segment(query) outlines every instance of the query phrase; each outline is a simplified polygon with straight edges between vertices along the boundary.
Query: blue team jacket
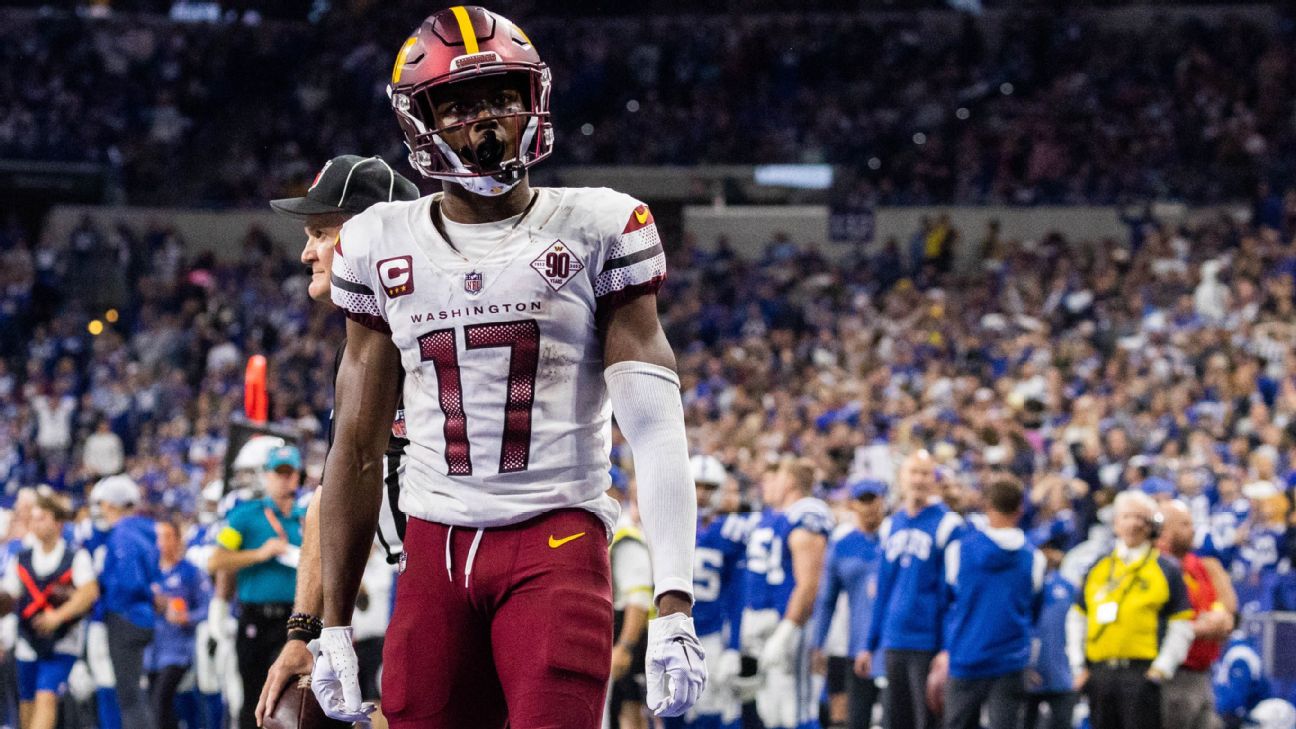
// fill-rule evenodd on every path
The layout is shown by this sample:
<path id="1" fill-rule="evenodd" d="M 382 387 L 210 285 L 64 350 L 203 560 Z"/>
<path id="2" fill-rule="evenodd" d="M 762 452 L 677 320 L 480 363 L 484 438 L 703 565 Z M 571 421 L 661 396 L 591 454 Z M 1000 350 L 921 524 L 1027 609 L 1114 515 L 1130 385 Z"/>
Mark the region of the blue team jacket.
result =
<path id="1" fill-rule="evenodd" d="M 1037 615 L 1045 568 L 1044 557 L 1029 545 L 1021 529 L 967 530 L 947 549 L 948 622 L 945 634 L 950 676 L 961 679 L 975 679 L 995 677 L 1025 669 L 1030 659 L 1032 633 Z"/>
<path id="2" fill-rule="evenodd" d="M 159 558 L 153 521 L 143 516 L 130 516 L 121 520 L 108 532 L 105 542 L 106 549 L 102 573 L 99 578 L 104 612 L 121 615 L 137 626 L 150 629 L 154 627 L 155 614 L 152 586 L 159 581 Z"/>
<path id="3" fill-rule="evenodd" d="M 942 503 L 934 503 L 911 516 L 903 508 L 884 521 L 880 534 L 883 556 L 880 566 L 876 599 L 866 643 L 868 651 L 876 652 L 879 648 L 905 650 L 938 651 L 942 646 L 945 601 L 938 598 L 943 592 L 945 547 L 962 530 L 963 520 Z"/>

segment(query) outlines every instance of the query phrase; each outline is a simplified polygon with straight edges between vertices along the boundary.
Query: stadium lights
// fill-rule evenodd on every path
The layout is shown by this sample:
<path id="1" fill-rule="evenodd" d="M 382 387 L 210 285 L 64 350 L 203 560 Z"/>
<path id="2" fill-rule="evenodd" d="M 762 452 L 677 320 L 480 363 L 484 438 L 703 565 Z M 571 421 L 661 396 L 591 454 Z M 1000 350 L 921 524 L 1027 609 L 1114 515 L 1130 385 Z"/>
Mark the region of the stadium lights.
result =
<path id="1" fill-rule="evenodd" d="M 98 336 L 104 331 L 104 323 L 98 319 L 94 319 L 89 322 L 87 326 L 88 332 L 93 336 Z"/>
<path id="2" fill-rule="evenodd" d="M 754 169 L 754 182 L 759 185 L 788 187 L 803 189 L 823 190 L 831 187 L 833 180 L 833 167 L 827 164 L 774 164 L 770 165 L 757 165 Z"/>

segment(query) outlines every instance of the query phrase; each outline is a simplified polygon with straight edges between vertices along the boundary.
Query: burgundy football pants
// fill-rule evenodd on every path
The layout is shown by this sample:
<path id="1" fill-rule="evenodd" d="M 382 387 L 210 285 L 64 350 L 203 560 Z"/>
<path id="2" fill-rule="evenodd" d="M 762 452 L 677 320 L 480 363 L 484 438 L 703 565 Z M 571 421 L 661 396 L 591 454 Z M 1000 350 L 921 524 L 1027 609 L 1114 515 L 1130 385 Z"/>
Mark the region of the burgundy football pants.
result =
<path id="1" fill-rule="evenodd" d="M 406 563 L 399 578 L 395 610 L 385 639 L 381 710 L 395 729 L 599 729 L 609 675 L 613 625 L 610 570 L 605 527 L 595 515 L 581 509 L 555 511 L 514 526 L 478 530 L 410 519 L 405 537 Z"/>

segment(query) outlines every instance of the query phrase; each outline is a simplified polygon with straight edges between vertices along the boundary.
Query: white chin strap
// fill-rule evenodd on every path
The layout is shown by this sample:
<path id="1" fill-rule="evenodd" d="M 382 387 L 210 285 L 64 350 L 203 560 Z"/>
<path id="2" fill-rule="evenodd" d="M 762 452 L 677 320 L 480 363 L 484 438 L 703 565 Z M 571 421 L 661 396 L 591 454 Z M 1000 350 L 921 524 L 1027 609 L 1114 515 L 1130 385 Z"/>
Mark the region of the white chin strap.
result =
<path id="1" fill-rule="evenodd" d="M 506 182 L 492 176 L 443 176 L 432 174 L 432 178 L 455 182 L 470 192 L 481 196 L 492 197 L 503 195 L 515 187 L 522 179 L 522 175 L 518 175 L 516 179 Z M 456 172 L 467 173 L 467 169 L 458 155 L 437 134 L 432 137 L 438 148 L 451 162 Z"/>

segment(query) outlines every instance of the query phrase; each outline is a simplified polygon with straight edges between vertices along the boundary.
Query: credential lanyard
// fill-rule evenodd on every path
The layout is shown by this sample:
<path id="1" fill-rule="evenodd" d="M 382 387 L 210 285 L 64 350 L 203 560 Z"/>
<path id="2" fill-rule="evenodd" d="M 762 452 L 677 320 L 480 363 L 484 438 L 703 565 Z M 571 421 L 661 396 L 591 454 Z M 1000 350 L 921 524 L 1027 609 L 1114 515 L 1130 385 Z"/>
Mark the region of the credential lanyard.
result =
<path id="1" fill-rule="evenodd" d="M 1121 606 L 1134 586 L 1139 580 L 1139 574 L 1153 554 L 1154 548 L 1149 544 L 1148 551 L 1133 569 L 1125 573 L 1116 584 L 1117 585 L 1127 577 L 1131 578 L 1115 602 L 1118 614 Z M 1114 552 L 1111 557 L 1107 584 L 1112 585 L 1115 572 L 1115 568 L 1118 555 Z M 1100 639 L 1111 622 L 1100 625 L 1092 640 L 1096 641 Z"/>
<path id="2" fill-rule="evenodd" d="M 270 525 L 280 538 L 286 542 L 290 541 L 280 521 L 273 511 L 269 506 L 264 506 L 264 512 L 265 516 Z"/>

